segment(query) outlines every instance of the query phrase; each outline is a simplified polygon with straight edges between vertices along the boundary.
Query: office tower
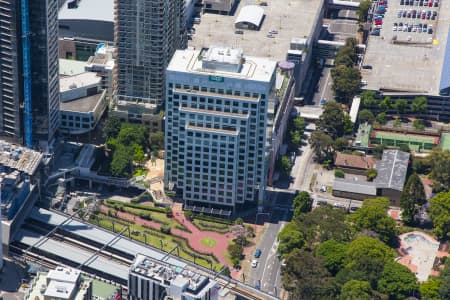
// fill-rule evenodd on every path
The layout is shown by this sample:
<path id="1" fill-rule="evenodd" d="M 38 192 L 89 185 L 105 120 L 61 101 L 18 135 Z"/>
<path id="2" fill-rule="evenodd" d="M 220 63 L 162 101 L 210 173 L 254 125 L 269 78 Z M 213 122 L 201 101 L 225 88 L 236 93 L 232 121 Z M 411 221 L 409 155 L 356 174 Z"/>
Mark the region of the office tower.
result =
<path id="1" fill-rule="evenodd" d="M 263 200 L 268 170 L 275 108 L 274 97 L 276 74 L 276 63 L 265 58 L 243 56 L 243 50 L 212 47 L 211 49 L 177 51 L 167 69 L 167 78 L 165 160 L 165 185 L 176 189 L 181 192 L 186 205 L 191 205 L 208 207 L 212 205 L 234 211 L 236 205 Z"/>
<path id="2" fill-rule="evenodd" d="M 117 91 L 118 100 L 133 103 L 151 104 L 147 108 L 161 105 L 164 97 L 165 77 L 165 70 L 175 50 L 184 47 L 186 42 L 185 34 L 184 7 L 184 0 L 115 0 L 115 16 L 116 20 L 115 40 L 117 48 Z M 143 112 L 135 112 L 126 116 L 128 121 L 141 122 Z M 120 109 L 127 110 L 126 105 Z"/>
<path id="3" fill-rule="evenodd" d="M 47 150 L 53 138 L 59 122 L 58 48 L 57 50 L 58 27 L 57 20 L 58 0 L 5 0 L 0 2 L 0 10 L 1 14 L 0 23 L 0 50 L 1 54 L 0 59 L 0 96 L 1 100 L 0 113 L 0 135 L 31 147 L 38 146 Z"/>
<path id="4" fill-rule="evenodd" d="M 162 261 L 157 260 L 140 254 L 137 254 L 129 272 L 128 289 L 128 299 L 133 300 L 173 299 L 176 300 L 180 299 L 199 300 L 217 300 L 219 287 L 218 283 L 203 275 L 197 273 L 196 270 L 191 270 L 174 266 Z"/>

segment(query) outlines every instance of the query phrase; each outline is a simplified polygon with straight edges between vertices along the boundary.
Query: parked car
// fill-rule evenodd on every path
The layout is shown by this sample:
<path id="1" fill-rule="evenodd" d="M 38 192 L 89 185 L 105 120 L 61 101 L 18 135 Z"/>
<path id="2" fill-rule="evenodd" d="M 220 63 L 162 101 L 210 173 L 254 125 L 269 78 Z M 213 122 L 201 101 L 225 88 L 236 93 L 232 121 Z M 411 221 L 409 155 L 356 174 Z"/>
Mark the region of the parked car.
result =
<path id="1" fill-rule="evenodd" d="M 351 212 L 354 212 L 360 208 L 356 206 L 351 206 L 350 209 Z"/>
<path id="2" fill-rule="evenodd" d="M 327 98 L 323 98 L 319 101 L 319 105 L 324 106 L 326 104 L 327 100 Z"/>
<path id="3" fill-rule="evenodd" d="M 253 259 L 251 263 L 251 266 L 252 268 L 256 268 L 258 263 L 259 262 L 255 259 Z"/>
<path id="4" fill-rule="evenodd" d="M 363 65 L 362 68 L 365 69 L 371 69 L 374 68 L 370 65 Z"/>
<path id="5" fill-rule="evenodd" d="M 318 200 L 317 203 L 318 206 L 323 206 L 328 204 L 328 202 L 324 200 Z"/>
<path id="6" fill-rule="evenodd" d="M 259 258 L 261 255 L 262 251 L 260 249 L 256 249 L 254 253 L 254 257 L 257 258 Z"/>
<path id="7" fill-rule="evenodd" d="M 324 185 L 322 185 L 320 189 L 320 192 L 326 192 L 327 191 L 327 187 Z"/>

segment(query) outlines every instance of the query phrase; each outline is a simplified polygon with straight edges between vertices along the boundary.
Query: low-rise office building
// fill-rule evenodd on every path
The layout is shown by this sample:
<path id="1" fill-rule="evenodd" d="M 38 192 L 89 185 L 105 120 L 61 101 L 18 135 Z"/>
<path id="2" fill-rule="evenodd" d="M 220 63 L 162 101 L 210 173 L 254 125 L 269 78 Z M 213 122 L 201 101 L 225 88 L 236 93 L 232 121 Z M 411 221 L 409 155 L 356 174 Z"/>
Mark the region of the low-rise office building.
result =
<path id="1" fill-rule="evenodd" d="M 128 284 L 128 300 L 135 300 L 171 299 L 176 300 L 181 299 L 190 300 L 218 300 L 220 287 L 218 283 L 208 277 L 189 270 L 171 265 L 165 262 L 161 261 L 139 254 L 135 258 L 130 270 Z"/>
<path id="2" fill-rule="evenodd" d="M 39 272 L 31 283 L 31 288 L 26 291 L 24 298 L 26 300 L 33 300 L 37 299 L 50 300 L 88 300 L 92 299 L 92 281 L 83 278 L 80 271 L 76 269 L 61 267 L 57 267 L 57 268 L 48 272 L 49 273 Z"/>
<path id="3" fill-rule="evenodd" d="M 60 79 L 60 90 L 61 98 L 60 107 L 61 119 L 60 132 L 70 134 L 81 134 L 86 133 L 94 129 L 97 125 L 107 106 L 107 90 L 102 89 L 102 78 L 96 72 L 84 72 L 79 74 L 71 76 L 62 76 Z"/>

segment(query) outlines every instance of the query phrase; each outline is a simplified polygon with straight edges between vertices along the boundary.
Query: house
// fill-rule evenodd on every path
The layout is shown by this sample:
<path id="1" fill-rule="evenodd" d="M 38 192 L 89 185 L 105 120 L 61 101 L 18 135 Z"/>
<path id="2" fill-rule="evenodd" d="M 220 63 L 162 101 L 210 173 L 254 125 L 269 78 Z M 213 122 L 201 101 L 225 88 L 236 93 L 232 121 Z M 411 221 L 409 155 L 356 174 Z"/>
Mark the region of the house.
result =
<path id="1" fill-rule="evenodd" d="M 399 206 L 400 198 L 406 178 L 410 154 L 399 150 L 385 150 L 383 153 L 382 158 L 374 165 L 377 171 L 377 176 L 373 182 L 361 181 L 357 181 L 353 179 L 335 179 L 333 187 L 333 195 L 335 196 L 358 200 L 362 200 L 378 196 L 382 196 L 391 200 L 391 205 L 395 206 Z"/>
<path id="2" fill-rule="evenodd" d="M 341 169 L 346 173 L 362 175 L 369 169 L 374 168 L 376 161 L 376 159 L 370 156 L 362 156 L 350 154 L 346 154 L 341 152 L 337 152 L 335 159 L 335 166 L 340 169 Z"/>

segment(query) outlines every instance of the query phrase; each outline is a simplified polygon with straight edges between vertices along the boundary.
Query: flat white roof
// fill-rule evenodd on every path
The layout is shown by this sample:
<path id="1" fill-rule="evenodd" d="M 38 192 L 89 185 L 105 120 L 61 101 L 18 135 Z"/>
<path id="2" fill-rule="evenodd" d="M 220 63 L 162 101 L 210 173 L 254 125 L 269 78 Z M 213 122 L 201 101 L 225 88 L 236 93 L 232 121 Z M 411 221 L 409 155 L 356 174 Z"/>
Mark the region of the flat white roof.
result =
<path id="1" fill-rule="evenodd" d="M 80 271 L 75 269 L 62 267 L 57 267 L 57 268 L 48 272 L 47 277 L 49 279 L 54 280 L 71 283 L 76 283 L 80 275 Z"/>
<path id="2" fill-rule="evenodd" d="M 249 5 L 242 7 L 236 20 L 235 24 L 246 22 L 244 23 L 250 23 L 258 27 L 259 27 L 262 21 L 264 14 L 264 8 L 263 10 L 260 6 L 252 5 Z"/>
<path id="3" fill-rule="evenodd" d="M 54 280 L 52 280 L 48 285 L 45 291 L 44 297 L 50 297 L 58 299 L 70 299 L 75 288 L 75 283 L 62 282 Z"/>
<path id="4" fill-rule="evenodd" d="M 68 59 L 59 59 L 59 75 L 67 76 L 71 76 L 79 74 L 86 72 L 85 69 L 86 63 L 87 62 Z"/>
<path id="5" fill-rule="evenodd" d="M 60 92 L 65 92 L 74 89 L 80 88 L 91 85 L 98 84 L 101 82 L 101 77 L 96 74 L 98 73 L 92 72 L 85 72 L 80 74 L 72 76 L 64 77 L 60 78 Z"/>
<path id="6" fill-rule="evenodd" d="M 221 76 L 229 78 L 238 78 L 244 80 L 249 80 L 263 82 L 270 82 L 273 75 L 276 69 L 276 62 L 266 58 L 248 56 L 244 56 L 244 61 L 239 72 L 229 72 L 218 70 L 208 70 L 202 68 L 201 50 L 189 49 L 184 50 L 177 50 L 167 68 L 167 71 L 190 73 L 194 73 L 215 76 Z"/>
<path id="7" fill-rule="evenodd" d="M 79 1 L 78 8 L 69 9 L 66 3 L 73 0 L 67 0 L 65 4 L 59 9 L 58 20 L 89 20 L 109 22 L 114 22 L 114 0 L 85 0 Z"/>

